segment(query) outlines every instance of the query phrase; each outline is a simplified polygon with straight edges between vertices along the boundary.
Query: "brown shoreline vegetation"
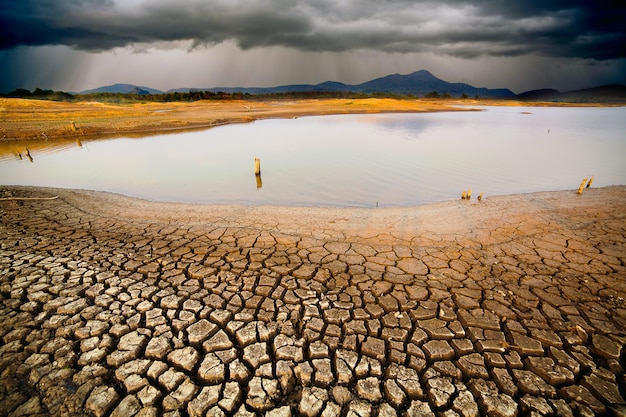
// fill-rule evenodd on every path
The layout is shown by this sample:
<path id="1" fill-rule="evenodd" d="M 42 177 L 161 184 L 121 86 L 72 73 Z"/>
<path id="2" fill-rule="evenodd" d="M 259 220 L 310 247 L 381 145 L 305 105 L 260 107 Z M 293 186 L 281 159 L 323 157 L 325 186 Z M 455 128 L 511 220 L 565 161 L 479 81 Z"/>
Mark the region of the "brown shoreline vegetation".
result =
<path id="1" fill-rule="evenodd" d="M 9 98 L 0 98 L 0 141 L 15 140 L 43 140 L 143 133 L 147 134 L 180 129 L 205 128 L 231 123 L 240 123 L 269 118 L 288 118 L 313 115 L 452 111 L 469 111 L 471 107 L 460 108 L 459 105 L 468 106 L 494 105 L 511 106 L 581 106 L 581 104 L 545 103 L 530 103 L 507 100 L 455 100 L 403 99 L 381 98 L 269 100 L 250 101 L 242 100 L 179 102 L 164 103 L 148 102 L 128 104 L 114 104 L 95 102 L 55 102 L 51 101 Z"/>

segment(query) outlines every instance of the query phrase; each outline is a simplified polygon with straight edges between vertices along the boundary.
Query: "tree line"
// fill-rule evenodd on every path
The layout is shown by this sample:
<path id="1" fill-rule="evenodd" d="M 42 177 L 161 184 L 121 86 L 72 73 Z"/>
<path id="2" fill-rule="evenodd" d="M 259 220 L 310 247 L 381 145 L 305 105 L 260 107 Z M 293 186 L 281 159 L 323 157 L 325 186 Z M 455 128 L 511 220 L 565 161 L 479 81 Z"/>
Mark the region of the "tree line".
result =
<path id="1" fill-rule="evenodd" d="M 216 100 L 220 101 L 231 100 L 253 100 L 308 99 L 341 98 L 353 99 L 364 98 L 382 98 L 413 99 L 420 97 L 417 95 L 406 94 L 380 93 L 336 92 L 312 91 L 253 94 L 242 92 L 218 92 L 202 90 L 191 90 L 187 92 L 170 92 L 158 94 L 116 93 L 103 92 L 82 94 L 73 94 L 61 91 L 45 90 L 37 87 L 33 92 L 26 89 L 20 88 L 5 94 L 0 94 L 1 97 L 73 102 L 82 101 L 94 101 L 120 104 L 142 102 L 190 102 L 204 100 Z M 441 94 L 436 91 L 424 94 L 423 98 L 446 99 L 451 97 L 448 93 Z M 463 98 L 468 98 L 465 94 Z"/>

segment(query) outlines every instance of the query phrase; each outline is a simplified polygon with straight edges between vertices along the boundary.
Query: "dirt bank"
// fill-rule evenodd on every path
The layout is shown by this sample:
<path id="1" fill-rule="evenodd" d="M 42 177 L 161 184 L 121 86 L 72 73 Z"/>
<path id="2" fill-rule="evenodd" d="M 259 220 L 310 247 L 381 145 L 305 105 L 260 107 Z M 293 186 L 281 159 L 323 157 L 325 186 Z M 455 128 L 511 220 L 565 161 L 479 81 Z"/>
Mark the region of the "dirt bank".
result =
<path id="1" fill-rule="evenodd" d="M 463 416 L 494 415 L 568 415 L 624 415 L 626 315 L 626 186 L 586 189 L 583 195 L 565 191 L 489 198 L 481 202 L 459 200 L 417 207 L 386 209 L 327 209 L 280 207 L 207 206 L 154 203 L 111 194 L 69 190 L 0 186 L 0 325 L 1 415 L 195 415 L 301 415 L 303 411 L 335 416 L 346 415 L 434 415 L 446 409 Z"/>

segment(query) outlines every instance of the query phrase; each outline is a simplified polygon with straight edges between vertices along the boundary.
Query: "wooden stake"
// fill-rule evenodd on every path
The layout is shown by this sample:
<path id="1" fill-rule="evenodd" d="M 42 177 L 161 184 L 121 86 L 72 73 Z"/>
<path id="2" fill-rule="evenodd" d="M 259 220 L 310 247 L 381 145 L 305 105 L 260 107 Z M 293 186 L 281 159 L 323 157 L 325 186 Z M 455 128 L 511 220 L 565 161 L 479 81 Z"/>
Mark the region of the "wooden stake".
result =
<path id="1" fill-rule="evenodd" d="M 261 172 L 260 167 L 260 159 L 255 156 L 254 158 L 255 168 L 255 175 L 260 175 Z"/>
<path id="2" fill-rule="evenodd" d="M 465 200 L 467 196 L 467 195 L 466 191 L 463 191 L 462 194 L 461 198 L 463 199 L 461 200 Z"/>
<path id="3" fill-rule="evenodd" d="M 481 201 L 483 197 L 484 193 L 482 191 L 477 198 L 479 202 L 480 201 Z"/>
<path id="4" fill-rule="evenodd" d="M 594 178 L 593 174 L 592 176 L 589 180 L 589 181 L 586 186 L 586 188 L 588 188 L 592 185 Z"/>
<path id="5" fill-rule="evenodd" d="M 470 200 L 472 195 L 472 189 L 469 189 L 467 192 L 467 199 Z"/>
<path id="6" fill-rule="evenodd" d="M 587 178 L 584 178 L 581 183 L 577 192 L 577 194 L 582 194 L 583 190 L 584 187 L 587 182 Z"/>

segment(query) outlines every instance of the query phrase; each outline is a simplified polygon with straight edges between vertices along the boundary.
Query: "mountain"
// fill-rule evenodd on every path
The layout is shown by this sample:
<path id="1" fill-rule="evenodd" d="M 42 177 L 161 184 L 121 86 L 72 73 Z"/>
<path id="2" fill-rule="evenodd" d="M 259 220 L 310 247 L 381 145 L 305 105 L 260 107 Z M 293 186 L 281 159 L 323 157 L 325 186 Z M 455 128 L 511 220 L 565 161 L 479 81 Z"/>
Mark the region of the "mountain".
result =
<path id="1" fill-rule="evenodd" d="M 460 97 L 465 94 L 469 97 L 479 96 L 485 98 L 509 98 L 514 96 L 514 93 L 507 89 L 497 89 L 477 88 L 464 83 L 450 83 L 442 80 L 436 77 L 426 70 L 422 70 L 406 75 L 394 74 L 372 80 L 356 86 L 359 92 L 370 93 L 386 92 L 390 93 L 408 95 L 408 94 L 422 96 L 429 93 L 434 92 L 441 94 L 448 94 L 453 97 Z"/>
<path id="2" fill-rule="evenodd" d="M 528 91 L 518 94 L 516 98 L 520 100 L 527 101 L 546 101 L 546 99 L 555 97 L 561 94 L 558 90 L 550 89 L 539 89 L 537 90 L 532 90 Z"/>
<path id="3" fill-rule="evenodd" d="M 161 94 L 164 92 L 159 90 L 146 87 L 129 84 L 112 84 L 114 85 L 105 86 L 94 89 L 83 91 L 78 94 L 103 93 L 110 93 L 133 94 L 145 95 L 148 94 Z"/>
<path id="4" fill-rule="evenodd" d="M 197 89 L 195 90 L 230 93 L 267 94 L 295 92 L 347 92 L 371 94 L 380 93 L 423 96 L 429 93 L 436 92 L 440 95 L 448 94 L 453 97 L 460 97 L 464 95 L 471 97 L 478 96 L 484 98 L 512 98 L 516 95 L 508 89 L 497 89 L 479 88 L 463 83 L 451 83 L 441 80 L 424 69 L 407 75 L 395 74 L 379 78 L 358 85 L 349 85 L 338 82 L 328 81 L 314 85 L 309 84 L 287 85 L 263 88 L 219 87 Z M 182 88 L 167 91 L 170 92 L 188 92 L 194 89 Z"/>
<path id="5" fill-rule="evenodd" d="M 442 80 L 425 70 L 420 70 L 407 75 L 393 74 L 371 80 L 360 84 L 350 85 L 339 82 L 329 81 L 318 84 L 294 84 L 271 87 L 223 87 L 201 88 L 181 88 L 169 90 L 166 93 L 179 92 L 201 91 L 248 94 L 253 95 L 295 93 L 349 93 L 408 95 L 423 97 L 430 93 L 436 92 L 439 96 L 448 95 L 452 97 L 471 97 L 506 99 L 515 99 L 523 101 L 541 101 L 589 103 L 593 102 L 610 103 L 626 103 L 626 85 L 609 85 L 586 89 L 564 92 L 552 89 L 532 90 L 516 95 L 509 89 L 498 89 L 480 88 L 464 83 L 452 83 Z M 128 84 L 116 84 L 84 91 L 79 94 L 98 93 L 115 93 L 143 95 L 148 94 L 163 94 L 160 90 Z"/>
<path id="6" fill-rule="evenodd" d="M 579 90 L 564 92 L 552 89 L 531 90 L 517 95 L 517 100 L 528 101 L 568 102 L 573 103 L 626 103 L 626 85 L 606 85 L 597 87 Z"/>

